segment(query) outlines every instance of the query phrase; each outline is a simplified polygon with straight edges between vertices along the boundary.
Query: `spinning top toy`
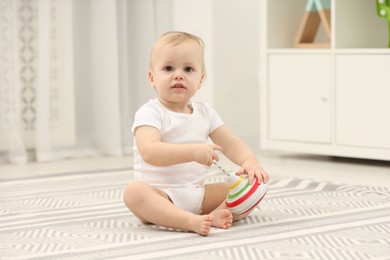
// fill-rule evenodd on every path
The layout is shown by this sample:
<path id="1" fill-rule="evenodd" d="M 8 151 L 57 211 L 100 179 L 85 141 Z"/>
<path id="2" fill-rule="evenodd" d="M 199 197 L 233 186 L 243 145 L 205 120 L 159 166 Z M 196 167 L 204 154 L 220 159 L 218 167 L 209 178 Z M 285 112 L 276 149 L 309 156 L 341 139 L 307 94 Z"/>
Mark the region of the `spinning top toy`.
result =
<path id="1" fill-rule="evenodd" d="M 256 177 L 252 184 L 249 183 L 249 178 L 245 175 L 238 176 L 232 172 L 228 172 L 220 166 L 214 161 L 214 165 L 218 167 L 222 172 L 228 175 L 227 182 L 229 187 L 229 191 L 227 196 L 226 203 L 227 208 L 234 214 L 239 215 L 245 215 L 250 213 L 259 203 L 265 195 L 268 189 L 268 184 L 264 183 L 259 184 Z"/>

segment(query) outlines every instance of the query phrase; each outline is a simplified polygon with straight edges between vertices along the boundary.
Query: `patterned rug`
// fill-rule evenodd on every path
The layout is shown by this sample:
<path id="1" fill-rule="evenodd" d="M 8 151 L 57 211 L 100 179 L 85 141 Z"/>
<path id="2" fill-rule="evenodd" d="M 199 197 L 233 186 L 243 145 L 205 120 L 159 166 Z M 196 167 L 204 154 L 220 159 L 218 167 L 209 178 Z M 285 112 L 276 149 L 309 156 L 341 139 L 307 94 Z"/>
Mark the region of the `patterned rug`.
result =
<path id="1" fill-rule="evenodd" d="M 130 169 L 97 172 L 82 172 L 30 179 L 0 182 L 0 259 L 207 259 L 385 259 L 390 259 L 390 192 L 388 188 L 344 185 L 297 178 L 277 180 L 270 183 L 269 191 L 262 203 L 244 220 L 236 222 L 230 230 L 213 229 L 208 238 L 192 233 L 163 228 L 152 225 L 143 225 L 125 208 L 121 198 L 123 188 L 133 175 Z M 215 174 L 210 177 L 210 181 L 215 181 L 224 177 Z"/>

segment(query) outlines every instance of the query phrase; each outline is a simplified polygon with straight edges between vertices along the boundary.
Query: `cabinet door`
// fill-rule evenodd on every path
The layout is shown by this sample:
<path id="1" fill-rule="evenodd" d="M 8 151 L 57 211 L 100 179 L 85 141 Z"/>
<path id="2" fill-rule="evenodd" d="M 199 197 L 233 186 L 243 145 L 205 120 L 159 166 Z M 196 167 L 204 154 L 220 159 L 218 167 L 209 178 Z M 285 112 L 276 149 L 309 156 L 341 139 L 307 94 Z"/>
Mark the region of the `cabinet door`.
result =
<path id="1" fill-rule="evenodd" d="M 337 144 L 377 148 L 390 148 L 390 55 L 337 55 L 336 60 L 336 138 Z"/>
<path id="2" fill-rule="evenodd" d="M 330 143 L 331 139 L 331 126 L 330 119 L 331 111 L 330 107 L 331 61 L 330 55 L 326 54 L 271 54 L 269 57 L 269 76 L 268 80 L 269 100 L 269 112 L 268 116 L 269 130 L 269 136 L 271 139 L 322 143 Z"/>

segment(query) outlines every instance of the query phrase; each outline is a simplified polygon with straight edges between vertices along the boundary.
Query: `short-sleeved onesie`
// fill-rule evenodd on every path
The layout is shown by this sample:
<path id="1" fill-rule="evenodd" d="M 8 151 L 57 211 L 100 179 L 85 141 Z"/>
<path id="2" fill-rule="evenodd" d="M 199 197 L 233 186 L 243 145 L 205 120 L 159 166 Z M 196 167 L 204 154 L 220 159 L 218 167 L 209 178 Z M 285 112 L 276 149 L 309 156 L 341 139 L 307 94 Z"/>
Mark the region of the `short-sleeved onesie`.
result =
<path id="1" fill-rule="evenodd" d="M 160 103 L 158 99 L 153 99 L 139 108 L 135 115 L 135 119 L 132 128 L 133 135 L 137 127 L 146 125 L 157 128 L 160 132 L 162 142 L 175 144 L 196 143 L 204 143 L 208 142 L 209 134 L 224 123 L 217 113 L 211 106 L 206 103 L 198 102 L 192 102 L 193 114 L 178 113 L 168 110 Z M 161 167 L 152 165 L 145 162 L 140 155 L 138 151 L 135 138 L 134 140 L 134 161 L 135 179 L 143 181 L 164 191 L 170 198 L 174 204 L 178 207 L 194 213 L 199 214 L 201 210 L 201 205 L 204 194 L 205 166 L 195 162 L 191 162 Z"/>

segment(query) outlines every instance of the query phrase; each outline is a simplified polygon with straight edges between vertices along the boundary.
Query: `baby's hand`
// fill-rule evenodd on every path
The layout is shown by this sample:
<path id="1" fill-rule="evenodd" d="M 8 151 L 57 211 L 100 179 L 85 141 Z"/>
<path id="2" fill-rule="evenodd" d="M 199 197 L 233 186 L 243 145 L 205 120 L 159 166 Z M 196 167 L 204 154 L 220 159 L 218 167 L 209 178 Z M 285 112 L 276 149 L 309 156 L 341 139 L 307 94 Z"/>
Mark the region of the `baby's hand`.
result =
<path id="1" fill-rule="evenodd" d="M 218 150 L 222 152 L 223 148 L 215 144 L 211 143 L 206 143 L 204 144 L 194 144 L 193 147 L 193 161 L 197 162 L 204 165 L 211 166 L 214 160 L 218 161 L 219 159 L 219 155 L 215 152 Z"/>
<path id="2" fill-rule="evenodd" d="M 237 175 L 246 174 L 248 175 L 249 183 L 251 184 L 253 183 L 255 176 L 257 179 L 259 184 L 263 182 L 266 183 L 269 181 L 269 176 L 267 172 L 260 166 L 256 158 L 252 158 L 247 160 L 242 164 L 241 168 L 237 171 Z"/>

